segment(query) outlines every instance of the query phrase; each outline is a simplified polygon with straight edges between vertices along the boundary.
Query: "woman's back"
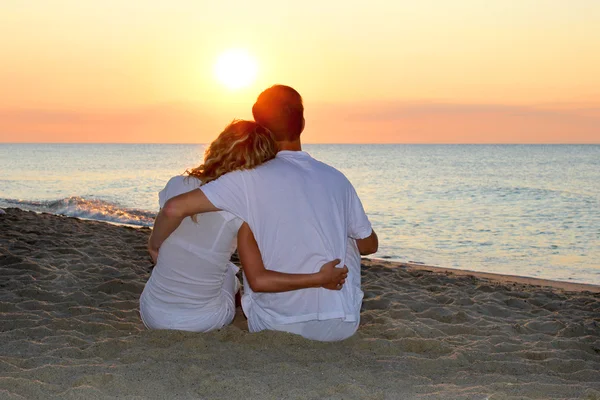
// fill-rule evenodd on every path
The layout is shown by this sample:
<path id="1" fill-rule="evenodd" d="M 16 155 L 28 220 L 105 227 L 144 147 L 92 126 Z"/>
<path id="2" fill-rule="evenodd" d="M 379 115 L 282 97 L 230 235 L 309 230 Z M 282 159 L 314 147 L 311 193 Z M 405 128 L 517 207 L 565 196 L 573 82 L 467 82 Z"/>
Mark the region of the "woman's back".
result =
<path id="1" fill-rule="evenodd" d="M 166 324 L 175 324 L 197 315 L 200 309 L 204 312 L 223 312 L 224 303 L 223 292 L 224 281 L 231 268 L 229 260 L 236 246 L 236 235 L 243 221 L 229 213 L 223 211 L 197 215 L 197 223 L 188 216 L 161 246 L 156 265 L 140 299 L 142 315 L 146 323 L 146 314 L 159 314 Z M 198 188 L 202 183 L 195 177 L 176 176 L 171 179 L 159 194 L 159 201 L 161 208 L 171 198 Z M 186 329 L 181 326 L 168 326 L 177 329 Z"/>

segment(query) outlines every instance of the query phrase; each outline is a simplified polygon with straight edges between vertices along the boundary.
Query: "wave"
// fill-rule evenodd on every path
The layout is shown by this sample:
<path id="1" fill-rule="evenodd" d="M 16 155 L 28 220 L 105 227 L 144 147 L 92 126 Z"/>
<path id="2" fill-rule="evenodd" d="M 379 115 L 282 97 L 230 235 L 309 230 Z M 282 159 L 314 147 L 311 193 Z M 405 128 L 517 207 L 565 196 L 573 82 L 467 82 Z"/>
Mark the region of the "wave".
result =
<path id="1" fill-rule="evenodd" d="M 119 205 L 102 200 L 96 199 L 87 199 L 76 196 L 56 200 L 42 201 L 31 201 L 12 199 L 6 199 L 0 198 L 0 206 L 5 207 L 16 207 L 27 210 L 39 212 L 44 212 L 61 215 L 124 224 L 143 226 L 152 226 L 156 213 L 148 211 L 123 207 Z"/>

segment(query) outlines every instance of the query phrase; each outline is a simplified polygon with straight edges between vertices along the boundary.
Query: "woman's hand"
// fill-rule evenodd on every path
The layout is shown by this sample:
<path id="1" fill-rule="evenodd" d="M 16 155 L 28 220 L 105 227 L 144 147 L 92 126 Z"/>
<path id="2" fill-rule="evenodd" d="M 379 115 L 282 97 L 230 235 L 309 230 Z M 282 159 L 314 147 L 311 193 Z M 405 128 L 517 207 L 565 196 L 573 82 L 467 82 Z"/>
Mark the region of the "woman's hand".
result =
<path id="1" fill-rule="evenodd" d="M 348 269 L 345 265 L 343 268 L 335 268 L 341 261 L 337 259 L 324 264 L 318 273 L 321 279 L 321 287 L 331 290 L 339 290 L 342 288 L 348 273 Z"/>

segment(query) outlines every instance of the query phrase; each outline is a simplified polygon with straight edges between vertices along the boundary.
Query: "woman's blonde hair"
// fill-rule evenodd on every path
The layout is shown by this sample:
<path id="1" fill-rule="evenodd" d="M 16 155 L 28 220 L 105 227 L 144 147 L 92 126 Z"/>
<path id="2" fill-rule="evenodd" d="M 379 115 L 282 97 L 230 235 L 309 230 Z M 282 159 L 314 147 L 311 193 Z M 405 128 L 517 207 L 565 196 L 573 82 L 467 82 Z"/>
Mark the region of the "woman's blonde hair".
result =
<path id="1" fill-rule="evenodd" d="M 204 184 L 212 181 L 229 172 L 237 170 L 250 169 L 254 168 L 261 164 L 274 158 L 277 152 L 277 145 L 271 132 L 256 122 L 244 120 L 233 120 L 224 130 L 208 147 L 205 152 L 203 164 L 185 172 L 188 176 L 198 178 Z"/>

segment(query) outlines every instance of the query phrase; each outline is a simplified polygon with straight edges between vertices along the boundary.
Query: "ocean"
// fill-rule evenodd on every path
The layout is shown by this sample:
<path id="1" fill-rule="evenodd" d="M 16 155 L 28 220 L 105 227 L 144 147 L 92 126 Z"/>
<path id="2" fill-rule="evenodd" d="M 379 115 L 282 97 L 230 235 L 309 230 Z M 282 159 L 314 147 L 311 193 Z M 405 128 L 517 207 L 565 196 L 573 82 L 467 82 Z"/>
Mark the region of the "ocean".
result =
<path id="1" fill-rule="evenodd" d="M 380 251 L 373 257 L 445 267 L 584 283 L 600 284 L 600 145 L 305 145 L 304 149 L 314 157 L 335 167 L 344 173 L 354 185 L 380 239 Z M 127 144 L 0 144 L 0 207 L 13 207 L 133 225 L 151 226 L 158 209 L 157 195 L 169 178 L 199 164 L 205 145 Z"/>

